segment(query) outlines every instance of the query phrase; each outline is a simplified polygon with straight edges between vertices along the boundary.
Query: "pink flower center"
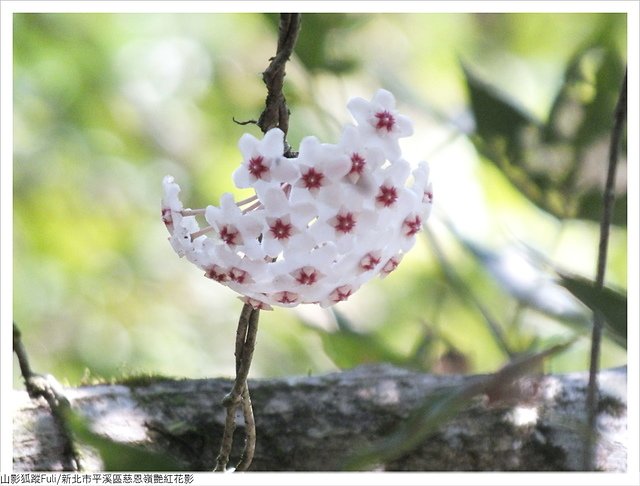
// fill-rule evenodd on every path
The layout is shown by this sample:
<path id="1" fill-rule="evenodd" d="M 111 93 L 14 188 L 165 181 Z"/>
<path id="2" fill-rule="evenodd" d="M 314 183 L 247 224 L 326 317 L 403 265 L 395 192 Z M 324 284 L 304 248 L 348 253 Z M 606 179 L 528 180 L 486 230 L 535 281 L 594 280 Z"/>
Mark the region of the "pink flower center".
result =
<path id="1" fill-rule="evenodd" d="M 351 169 L 348 175 L 361 175 L 364 170 L 366 163 L 365 159 L 361 155 L 357 153 L 353 153 L 351 156 Z"/>
<path id="2" fill-rule="evenodd" d="M 380 186 L 380 191 L 376 197 L 376 201 L 381 205 L 388 207 L 394 204 L 398 197 L 396 188 L 392 186 L 386 186 L 382 185 L 384 186 Z"/>
<path id="3" fill-rule="evenodd" d="M 387 275 L 396 269 L 399 264 L 401 260 L 401 257 L 395 256 L 394 256 L 387 261 L 380 272 L 384 275 Z"/>
<path id="4" fill-rule="evenodd" d="M 170 208 L 162 208 L 162 219 L 167 228 L 172 228 L 173 226 L 173 222 Z"/>
<path id="5" fill-rule="evenodd" d="M 431 191 L 426 191 L 425 193 L 424 191 L 423 202 L 433 203 L 433 192 Z"/>
<path id="6" fill-rule="evenodd" d="M 263 179 L 263 176 L 269 171 L 268 167 L 264 165 L 264 158 L 261 156 L 257 156 L 250 159 L 248 165 L 248 171 L 251 175 L 257 179 Z"/>
<path id="7" fill-rule="evenodd" d="M 284 222 L 279 218 L 270 226 L 270 231 L 273 237 L 278 240 L 287 239 L 291 236 L 292 225 Z"/>
<path id="8" fill-rule="evenodd" d="M 405 236 L 410 237 L 417 233 L 421 230 L 422 222 L 420 217 L 417 215 L 413 217 L 407 217 L 404 221 L 402 226 Z"/>
<path id="9" fill-rule="evenodd" d="M 272 307 L 268 304 L 259 300 L 249 297 L 245 296 L 244 298 L 241 298 L 242 301 L 250 305 L 255 309 L 258 310 L 258 309 L 263 310 L 272 310 Z"/>
<path id="10" fill-rule="evenodd" d="M 389 132 L 391 132 L 395 123 L 395 118 L 390 112 L 385 110 L 386 111 L 378 112 L 374 115 L 377 120 L 375 127 L 379 130 L 385 129 Z"/>
<path id="11" fill-rule="evenodd" d="M 364 271 L 368 271 L 372 270 L 380 263 L 381 259 L 379 256 L 371 252 L 369 252 L 362 258 L 359 264 L 361 269 Z"/>
<path id="12" fill-rule="evenodd" d="M 337 232 L 346 234 L 351 232 L 354 228 L 356 226 L 356 222 L 354 217 L 352 213 L 348 213 L 344 214 L 340 214 L 336 215 L 335 220 L 334 228 L 335 228 Z"/>
<path id="13" fill-rule="evenodd" d="M 319 272 L 315 268 L 311 267 L 303 267 L 292 273 L 292 275 L 300 285 L 313 285 L 318 280 L 319 276 Z"/>
<path id="14" fill-rule="evenodd" d="M 338 302 L 347 300 L 353 292 L 353 289 L 349 285 L 345 285 L 335 289 L 330 295 L 329 298 L 334 302 Z"/>
<path id="15" fill-rule="evenodd" d="M 225 271 L 220 266 L 214 265 L 208 269 L 205 274 L 206 277 L 214 280 L 218 282 L 224 282 L 230 279 Z"/>
<path id="16" fill-rule="evenodd" d="M 240 284 L 247 283 L 251 280 L 249 273 L 243 270 L 236 267 L 232 267 L 228 275 L 231 280 Z"/>
<path id="17" fill-rule="evenodd" d="M 279 302 L 285 304 L 291 304 L 297 302 L 299 297 L 297 293 L 287 291 L 283 291 L 276 294 L 275 294 L 274 298 Z"/>
<path id="18" fill-rule="evenodd" d="M 231 225 L 226 225 L 221 228 L 220 233 L 220 237 L 227 245 L 232 246 L 238 245 L 242 243 L 239 231 L 235 227 Z"/>
<path id="19" fill-rule="evenodd" d="M 320 188 L 323 184 L 324 174 L 320 172 L 317 172 L 314 168 L 310 168 L 305 174 L 301 176 L 302 181 L 305 188 L 312 190 Z"/>

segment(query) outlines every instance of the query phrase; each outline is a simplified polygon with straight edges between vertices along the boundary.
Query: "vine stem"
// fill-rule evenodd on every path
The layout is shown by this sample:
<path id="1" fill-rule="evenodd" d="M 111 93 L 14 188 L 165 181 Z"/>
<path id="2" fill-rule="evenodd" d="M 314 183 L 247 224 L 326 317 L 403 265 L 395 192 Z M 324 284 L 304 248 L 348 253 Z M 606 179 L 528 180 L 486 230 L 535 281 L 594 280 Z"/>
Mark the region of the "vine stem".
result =
<path id="1" fill-rule="evenodd" d="M 286 62 L 289 60 L 298 37 L 301 24 L 301 14 L 297 13 L 280 14 L 277 50 L 269 65 L 262 75 L 263 80 L 267 88 L 267 96 L 265 102 L 265 108 L 260 117 L 257 124 L 264 133 L 274 127 L 278 127 L 287 135 L 289 122 L 289 112 L 283 92 Z"/>
<path id="2" fill-rule="evenodd" d="M 221 446 L 216 463 L 215 471 L 225 471 L 228 463 L 233 441 L 236 413 L 238 406 L 242 404 L 245 421 L 246 437 L 242 459 L 234 470 L 239 471 L 246 470 L 250 464 L 255 450 L 255 426 L 248 388 L 247 379 L 251 363 L 256 341 L 259 317 L 259 311 L 248 304 L 244 304 L 241 314 L 236 334 L 235 354 L 236 362 L 236 377 L 231 392 L 224 397 L 223 404 L 227 409 L 224 432 Z"/>
<path id="3" fill-rule="evenodd" d="M 70 404 L 62 389 L 62 387 L 52 375 L 42 375 L 34 373 L 30 365 L 26 349 L 22 341 L 21 333 L 14 321 L 13 326 L 13 350 L 17 358 L 21 373 L 24 380 L 27 392 L 32 399 L 41 397 L 45 399 L 58 426 L 63 440 L 63 451 L 65 459 L 63 466 L 64 471 L 80 472 L 84 470 L 84 465 L 81 458 L 81 454 L 74 440 L 72 432 L 68 422 L 68 417 L 70 410 Z"/>
<path id="4" fill-rule="evenodd" d="M 244 419 L 245 433 L 245 443 L 241 458 L 234 471 L 247 471 L 254 457 L 256 442 L 256 427 L 247 379 L 256 343 L 259 317 L 259 309 L 254 309 L 250 304 L 245 304 L 242 309 L 237 328 L 235 345 L 236 375 L 231 392 L 222 401 L 227 410 L 221 447 L 216 460 L 215 471 L 226 471 L 233 443 L 233 436 L 236 425 L 236 411 L 241 406 Z M 293 13 L 284 13 L 280 16 L 276 56 L 272 58 L 262 77 L 267 89 L 265 108 L 257 123 L 263 133 L 275 127 L 279 128 L 287 135 L 289 123 L 289 112 L 283 92 L 285 72 L 285 66 L 293 51 L 301 25 L 301 14 Z M 285 139 L 284 156 L 292 156 L 292 152 Z"/>
<path id="5" fill-rule="evenodd" d="M 607 175 L 604 191 L 603 209 L 600 227 L 600 234 L 595 284 L 598 289 L 603 289 L 605 275 L 610 228 L 615 199 L 615 180 L 619 151 L 627 109 L 627 75 L 626 70 L 614 114 L 614 124 L 610 140 Z M 594 311 L 591 341 L 589 377 L 586 400 L 588 433 L 585 447 L 584 462 L 584 470 L 589 471 L 594 470 L 595 458 L 595 445 L 597 432 L 596 428 L 598 403 L 598 378 L 602 332 L 604 317 L 600 311 Z"/>

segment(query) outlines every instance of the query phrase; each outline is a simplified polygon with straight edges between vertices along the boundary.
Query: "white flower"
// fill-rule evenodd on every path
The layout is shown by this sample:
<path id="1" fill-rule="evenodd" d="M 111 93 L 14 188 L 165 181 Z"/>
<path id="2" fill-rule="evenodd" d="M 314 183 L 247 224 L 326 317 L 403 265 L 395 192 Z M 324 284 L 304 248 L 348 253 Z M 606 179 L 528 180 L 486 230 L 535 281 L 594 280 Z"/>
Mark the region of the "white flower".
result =
<path id="1" fill-rule="evenodd" d="M 265 255 L 260 253 L 260 246 L 257 239 L 260 235 L 262 231 L 262 221 L 259 214 L 250 212 L 243 213 L 236 204 L 233 197 L 230 193 L 225 193 L 221 198 L 220 203 L 220 207 L 208 206 L 205 211 L 205 218 L 215 232 L 221 242 L 232 248 L 241 247 L 245 253 L 256 259 L 263 258 Z"/>
<path id="2" fill-rule="evenodd" d="M 349 179 L 353 184 L 357 184 L 361 178 L 367 179 L 375 170 L 382 166 L 385 161 L 385 156 L 382 150 L 378 147 L 374 147 L 368 146 L 366 137 L 362 135 L 358 128 L 352 125 L 346 125 L 343 130 L 339 146 L 342 151 L 349 159 L 351 166 L 347 175 Z"/>
<path id="3" fill-rule="evenodd" d="M 284 134 L 280 129 L 274 128 L 267 133 L 261 141 L 249 134 L 244 134 L 240 139 L 238 145 L 243 155 L 244 163 L 233 173 L 233 178 L 237 187 L 242 188 L 252 187 L 256 181 L 272 182 L 290 182 L 296 178 L 297 172 L 291 161 L 283 156 L 284 146 Z"/>
<path id="4" fill-rule="evenodd" d="M 170 243 L 176 252 L 204 270 L 205 276 L 231 288 L 242 295 L 241 299 L 256 308 L 269 309 L 273 306 L 290 307 L 305 303 L 315 303 L 326 307 L 347 299 L 370 279 L 377 275 L 384 277 L 393 271 L 415 242 L 415 238 L 429 215 L 433 197 L 427 164 L 423 162 L 411 173 L 410 164 L 401 157 L 398 139 L 412 133 L 410 120 L 396 112 L 393 96 L 388 91 L 378 90 L 371 103 L 359 98 L 350 101 L 348 106 L 359 125 L 345 125 L 339 145 L 322 143 L 315 137 L 304 137 L 296 159 L 284 158 L 284 135 L 279 129 L 272 129 L 260 140 L 245 133 L 238 142 L 244 160 L 232 176 L 237 188 L 254 188 L 255 195 L 237 203 L 230 193 L 222 195 L 219 207 L 211 206 L 201 209 L 185 209 L 179 198 L 180 189 L 170 175 L 163 182 L 162 218 L 170 234 Z M 201 228 L 198 218 L 207 222 Z"/>
<path id="5" fill-rule="evenodd" d="M 388 91 L 380 89 L 375 94 L 370 103 L 362 98 L 355 98 L 349 101 L 347 107 L 358 123 L 358 127 L 365 136 L 374 136 L 370 139 L 374 142 L 372 146 L 381 148 L 388 159 L 393 162 L 402 155 L 397 139 L 413 135 L 413 128 L 411 120 L 405 116 L 398 114 L 395 108 L 395 97 Z"/>
<path id="6" fill-rule="evenodd" d="M 298 166 L 301 175 L 294 185 L 294 187 L 300 187 L 316 195 L 321 189 L 329 187 L 335 184 L 335 182 L 347 174 L 351 168 L 350 162 L 346 155 L 342 153 L 337 146 L 330 144 L 321 144 L 315 136 L 307 136 L 301 142 L 299 156 L 292 161 Z"/>

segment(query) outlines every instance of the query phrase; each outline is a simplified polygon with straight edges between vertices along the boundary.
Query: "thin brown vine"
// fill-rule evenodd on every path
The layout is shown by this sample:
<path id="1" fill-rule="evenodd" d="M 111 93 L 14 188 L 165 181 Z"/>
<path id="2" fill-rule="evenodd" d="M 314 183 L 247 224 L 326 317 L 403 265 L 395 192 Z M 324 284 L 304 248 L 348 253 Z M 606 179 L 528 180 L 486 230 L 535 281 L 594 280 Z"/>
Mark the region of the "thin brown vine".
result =
<path id="1" fill-rule="evenodd" d="M 614 122 L 609 149 L 607 176 L 604 191 L 603 209 L 600 227 L 600 236 L 595 285 L 599 289 L 603 289 L 607 260 L 607 254 L 610 228 L 614 206 L 615 198 L 614 186 L 620 145 L 627 111 L 627 73 L 625 73 L 614 114 Z M 593 470 L 595 462 L 596 424 L 598 407 L 598 378 L 602 332 L 604 317 L 599 311 L 594 312 L 591 342 L 589 378 L 586 401 L 588 431 L 584 459 L 584 469 L 588 471 Z"/>
<path id="2" fill-rule="evenodd" d="M 254 309 L 250 304 L 245 304 L 240 315 L 236 336 L 235 354 L 236 364 L 236 376 L 232 390 L 223 400 L 223 404 L 227 409 L 225 424 L 221 446 L 216 461 L 215 471 L 226 471 L 233 442 L 233 435 L 236 425 L 236 413 L 238 406 L 242 406 L 245 430 L 245 443 L 241 459 L 235 467 L 235 471 L 246 471 L 251 464 L 255 450 L 256 440 L 256 428 L 247 380 L 256 341 L 259 317 L 259 309 Z M 280 15 L 277 50 L 268 67 L 263 73 L 263 80 L 267 88 L 265 107 L 257 123 L 264 134 L 273 127 L 280 128 L 286 136 L 289 124 L 289 111 L 283 91 L 286 64 L 293 52 L 301 24 L 301 14 L 287 13 Z M 292 156 L 292 152 L 285 138 L 285 156 Z"/>

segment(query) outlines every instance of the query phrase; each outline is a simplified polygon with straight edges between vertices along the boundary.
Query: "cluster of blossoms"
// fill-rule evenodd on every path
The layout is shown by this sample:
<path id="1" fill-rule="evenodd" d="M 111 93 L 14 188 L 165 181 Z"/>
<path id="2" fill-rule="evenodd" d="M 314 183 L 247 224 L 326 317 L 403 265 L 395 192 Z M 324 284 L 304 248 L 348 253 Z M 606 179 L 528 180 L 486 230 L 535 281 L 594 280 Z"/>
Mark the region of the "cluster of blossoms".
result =
<path id="1" fill-rule="evenodd" d="M 352 99 L 347 106 L 358 125 L 345 125 L 339 144 L 326 144 L 311 136 L 303 138 L 297 158 L 284 157 L 284 133 L 276 128 L 268 131 L 261 141 L 246 133 L 238 141 L 244 162 L 232 175 L 237 188 L 254 188 L 255 195 L 239 202 L 229 193 L 222 195 L 219 207 L 209 206 L 203 209 L 185 209 L 178 197 L 180 189 L 171 176 L 165 176 L 162 218 L 170 234 L 169 241 L 176 252 L 204 270 L 205 276 L 229 287 L 243 296 L 242 300 L 256 308 L 271 309 L 270 305 L 290 307 L 303 303 L 316 303 L 326 307 L 347 299 L 364 283 L 376 275 L 384 277 L 396 268 L 405 254 L 415 244 L 415 236 L 430 213 L 432 197 L 428 166 L 424 161 L 412 172 L 409 163 L 403 159 L 397 139 L 413 134 L 412 121 L 396 112 L 394 96 L 386 90 L 378 90 L 370 103 L 362 98 Z M 201 228 L 196 217 L 204 218 L 207 224 Z"/>

